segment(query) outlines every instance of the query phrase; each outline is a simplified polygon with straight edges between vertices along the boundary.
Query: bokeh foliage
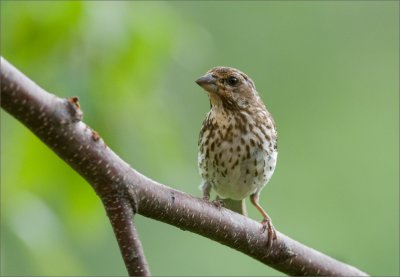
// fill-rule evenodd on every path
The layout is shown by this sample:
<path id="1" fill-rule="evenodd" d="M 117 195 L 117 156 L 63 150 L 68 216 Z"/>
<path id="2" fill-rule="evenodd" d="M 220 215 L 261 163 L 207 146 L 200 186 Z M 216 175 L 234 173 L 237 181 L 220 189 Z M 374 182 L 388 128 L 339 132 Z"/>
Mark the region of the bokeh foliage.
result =
<path id="1" fill-rule="evenodd" d="M 103 136 L 109 146 L 134 167 L 149 177 L 191 194 L 201 195 L 197 188 L 200 181 L 197 171 L 197 137 L 201 122 L 208 108 L 206 95 L 193 81 L 214 65 L 227 65 L 239 68 L 252 77 L 278 126 L 280 151 L 277 169 L 261 200 L 279 230 L 306 244 L 375 275 L 399 275 L 399 2 L 393 1 L 227 2 L 101 2 L 1 1 L 1 54 L 42 87 L 62 97 L 79 95 L 86 122 Z M 111 229 L 102 207 L 89 185 L 17 121 L 1 111 L 1 275 L 126 275 L 125 270 Z M 241 254 L 199 236 L 138 216 L 136 221 L 153 275 L 275 275 L 279 273 Z M 260 218 L 255 209 L 249 208 L 251 218 Z"/>

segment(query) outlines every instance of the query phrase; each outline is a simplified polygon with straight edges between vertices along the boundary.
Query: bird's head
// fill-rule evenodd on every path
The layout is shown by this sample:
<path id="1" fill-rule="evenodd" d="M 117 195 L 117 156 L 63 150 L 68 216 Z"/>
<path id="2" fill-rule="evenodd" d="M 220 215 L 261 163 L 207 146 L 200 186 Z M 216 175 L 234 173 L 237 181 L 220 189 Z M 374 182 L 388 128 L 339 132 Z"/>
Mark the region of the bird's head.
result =
<path id="1" fill-rule="evenodd" d="M 253 105 L 261 100 L 260 99 L 253 82 L 246 74 L 234 68 L 219 66 L 210 70 L 203 76 L 196 80 L 196 83 L 208 92 L 212 107 L 223 107 L 229 109 L 245 108 L 250 105 Z"/>

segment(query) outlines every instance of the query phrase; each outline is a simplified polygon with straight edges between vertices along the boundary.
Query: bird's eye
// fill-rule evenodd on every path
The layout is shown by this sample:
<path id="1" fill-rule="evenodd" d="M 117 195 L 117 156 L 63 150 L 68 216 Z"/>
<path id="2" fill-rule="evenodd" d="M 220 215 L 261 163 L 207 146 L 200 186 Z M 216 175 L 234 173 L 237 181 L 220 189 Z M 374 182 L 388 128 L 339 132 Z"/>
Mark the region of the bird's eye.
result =
<path id="1" fill-rule="evenodd" d="M 236 86 L 237 85 L 239 81 L 236 77 L 232 76 L 231 76 L 227 78 L 227 81 L 228 85 L 232 86 Z"/>

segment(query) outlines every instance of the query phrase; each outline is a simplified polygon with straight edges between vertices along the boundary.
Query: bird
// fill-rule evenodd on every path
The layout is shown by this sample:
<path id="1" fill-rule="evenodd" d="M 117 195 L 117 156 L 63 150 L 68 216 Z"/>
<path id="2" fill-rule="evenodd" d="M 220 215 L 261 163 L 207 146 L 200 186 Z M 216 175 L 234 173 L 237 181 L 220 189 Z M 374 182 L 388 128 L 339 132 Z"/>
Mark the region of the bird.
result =
<path id="1" fill-rule="evenodd" d="M 194 81 L 209 94 L 210 110 L 203 121 L 198 140 L 198 166 L 202 181 L 200 186 L 205 200 L 209 201 L 211 190 L 215 192 L 217 196 L 215 201 L 222 201 L 223 206 L 247 216 L 245 200 L 249 196 L 251 202 L 261 214 L 263 218 L 261 222 L 264 231 L 268 232 L 268 247 L 277 239 L 276 231 L 269 216 L 259 203 L 260 192 L 270 180 L 274 172 L 276 166 L 278 150 L 277 145 L 277 132 L 273 117 L 267 109 L 256 89 L 254 82 L 248 75 L 237 69 L 225 66 L 218 66 L 209 70 L 206 74 Z"/>

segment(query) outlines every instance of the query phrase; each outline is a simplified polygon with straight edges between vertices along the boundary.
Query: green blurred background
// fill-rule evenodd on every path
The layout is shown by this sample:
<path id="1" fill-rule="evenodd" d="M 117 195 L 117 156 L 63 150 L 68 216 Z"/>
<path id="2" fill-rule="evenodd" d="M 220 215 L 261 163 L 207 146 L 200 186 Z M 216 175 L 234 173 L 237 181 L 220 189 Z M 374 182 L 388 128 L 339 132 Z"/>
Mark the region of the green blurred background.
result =
<path id="1" fill-rule="evenodd" d="M 24 73 L 47 90 L 61 97 L 79 95 L 85 122 L 98 131 L 113 150 L 143 174 L 174 188 L 199 196 L 200 178 L 197 171 L 197 139 L 202 120 L 209 108 L 207 96 L 193 81 L 216 64 L 238 67 L 252 77 L 268 108 L 274 116 L 279 132 L 279 158 L 274 177 L 262 194 L 261 201 L 279 230 L 299 241 L 374 275 L 399 275 L 399 1 L 270 2 L 77 2 L 1 1 L 1 54 Z M 23 126 L 1 110 L 1 275 L 127 275 L 104 210 L 91 187 Z M 217 243 L 171 226 L 138 216 L 136 221 L 152 273 L 158 275 L 283 275 L 252 259 Z M 250 217 L 261 220 L 256 210 L 250 206 Z"/>

